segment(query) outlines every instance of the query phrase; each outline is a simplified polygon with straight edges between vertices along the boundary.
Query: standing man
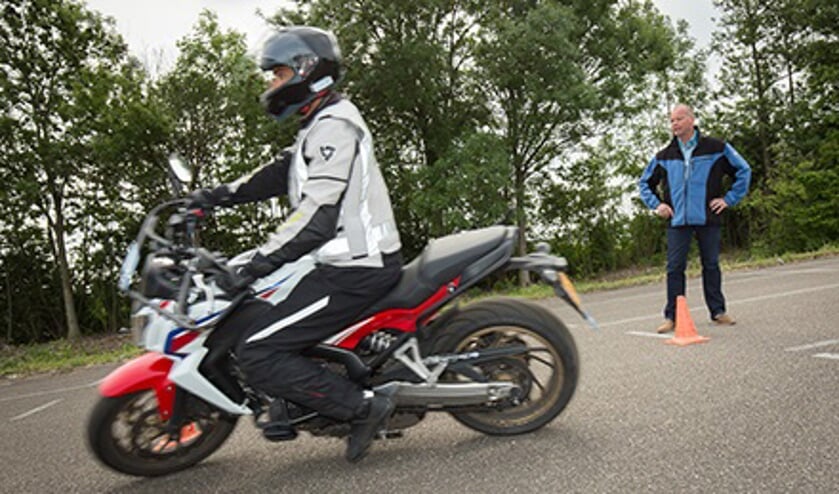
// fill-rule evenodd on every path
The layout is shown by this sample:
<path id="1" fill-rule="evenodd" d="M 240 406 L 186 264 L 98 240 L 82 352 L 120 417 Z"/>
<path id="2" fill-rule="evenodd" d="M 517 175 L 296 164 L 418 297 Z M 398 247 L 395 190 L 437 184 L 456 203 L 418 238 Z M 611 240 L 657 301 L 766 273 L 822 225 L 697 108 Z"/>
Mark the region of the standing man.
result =
<path id="1" fill-rule="evenodd" d="M 202 207 L 229 206 L 286 195 L 293 209 L 286 221 L 233 277 L 216 280 L 219 286 L 230 295 L 246 290 L 254 281 L 309 253 L 315 257 L 316 267 L 300 280 L 288 297 L 277 305 L 253 298 L 246 301 L 232 321 L 241 321 L 239 342 L 235 353 L 249 385 L 272 396 L 289 400 L 331 418 L 351 424 L 346 458 L 355 462 L 364 457 L 377 431 L 383 427 L 396 406 L 388 396 L 375 394 L 302 355 L 306 350 L 343 329 L 396 284 L 401 274 L 400 240 L 386 186 L 374 155 L 373 138 L 357 107 L 334 89 L 342 75 L 341 51 L 334 34 L 313 27 L 291 27 L 278 30 L 264 43 L 259 67 L 270 74 L 269 86 L 260 99 L 268 114 L 280 121 L 296 114 L 301 126 L 296 140 L 277 160 L 232 183 L 193 192 L 194 205 Z"/>
<path id="2" fill-rule="evenodd" d="M 640 196 L 647 206 L 663 218 L 670 220 L 667 230 L 667 300 L 664 310 L 665 321 L 657 328 L 657 333 L 667 333 L 675 328 L 675 303 L 677 296 L 686 294 L 685 272 L 691 239 L 695 236 L 698 242 L 702 265 L 703 293 L 711 318 L 716 324 L 735 325 L 735 319 L 726 312 L 725 300 L 721 288 L 722 280 L 719 259 L 721 241 L 720 216 L 724 210 L 739 203 L 748 191 L 751 174 L 750 166 L 731 145 L 723 141 L 702 135 L 694 123 L 695 118 L 692 108 L 680 103 L 671 112 L 670 119 L 673 138 L 669 145 L 656 154 L 644 170 L 639 182 Z M 723 195 L 722 178 L 725 173 L 734 179 L 730 189 Z"/>

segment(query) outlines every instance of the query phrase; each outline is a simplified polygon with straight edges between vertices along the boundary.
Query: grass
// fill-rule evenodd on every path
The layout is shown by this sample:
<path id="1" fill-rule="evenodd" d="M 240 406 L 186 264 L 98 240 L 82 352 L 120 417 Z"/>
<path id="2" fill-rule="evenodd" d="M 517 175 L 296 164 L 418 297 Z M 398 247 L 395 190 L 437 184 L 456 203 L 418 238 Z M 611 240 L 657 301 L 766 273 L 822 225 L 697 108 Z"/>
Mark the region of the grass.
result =
<path id="1" fill-rule="evenodd" d="M 144 351 L 132 343 L 129 335 L 90 336 L 74 343 L 62 340 L 39 344 L 16 346 L 0 345 L 0 378 L 11 378 L 40 373 L 64 371 L 79 367 L 122 361 L 140 354 Z M 663 266 L 654 268 L 628 270 L 614 273 L 600 279 L 584 280 L 574 280 L 579 293 L 615 289 L 653 283 L 663 283 L 666 274 Z M 760 258 L 742 258 L 736 255 L 725 256 L 721 261 L 723 272 L 755 269 L 839 255 L 839 246 L 828 246 L 817 251 Z M 527 298 L 544 298 L 553 296 L 552 289 L 542 284 L 536 284 L 525 288 L 515 288 L 503 291 L 503 295 Z M 702 271 L 698 261 L 692 261 L 687 268 L 688 277 L 698 277 Z M 469 301 L 499 294 L 493 293 L 470 297 Z"/>
<path id="2" fill-rule="evenodd" d="M 86 336 L 76 343 L 65 340 L 59 340 L 46 343 L 16 346 L 0 346 L 0 377 L 12 378 L 39 373 L 67 371 L 74 368 L 106 363 L 119 362 L 142 353 L 142 349 L 133 344 L 129 335 Z"/>

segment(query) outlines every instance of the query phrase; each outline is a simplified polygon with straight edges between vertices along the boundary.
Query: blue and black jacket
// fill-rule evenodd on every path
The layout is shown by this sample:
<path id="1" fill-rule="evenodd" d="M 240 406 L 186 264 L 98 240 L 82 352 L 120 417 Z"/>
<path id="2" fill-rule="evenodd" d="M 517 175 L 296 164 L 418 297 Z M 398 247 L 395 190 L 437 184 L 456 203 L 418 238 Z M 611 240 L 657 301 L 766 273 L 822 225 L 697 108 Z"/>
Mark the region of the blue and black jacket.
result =
<path id="1" fill-rule="evenodd" d="M 751 175 L 751 167 L 730 144 L 720 140 L 704 136 L 696 129 L 698 141 L 689 162 L 686 163 L 676 137 L 668 145 L 654 156 L 643 172 L 639 182 L 640 196 L 649 208 L 656 209 L 662 202 L 670 205 L 674 213 L 670 225 L 674 227 L 689 225 L 693 226 L 716 225 L 720 224 L 720 217 L 710 210 L 709 203 L 713 198 L 722 197 L 730 208 L 742 200 L 748 191 Z M 722 179 L 724 174 L 731 176 L 734 180 L 730 189 L 723 197 L 722 192 Z"/>

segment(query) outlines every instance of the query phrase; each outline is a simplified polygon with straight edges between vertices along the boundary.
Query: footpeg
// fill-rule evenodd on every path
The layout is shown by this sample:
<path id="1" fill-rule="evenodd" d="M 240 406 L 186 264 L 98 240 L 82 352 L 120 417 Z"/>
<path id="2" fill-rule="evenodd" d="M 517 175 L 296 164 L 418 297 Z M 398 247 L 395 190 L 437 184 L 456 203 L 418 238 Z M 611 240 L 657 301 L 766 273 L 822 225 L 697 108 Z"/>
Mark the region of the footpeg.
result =
<path id="1" fill-rule="evenodd" d="M 398 439 L 404 437 L 404 432 L 401 430 L 388 430 L 379 432 L 382 439 Z"/>
<path id="2" fill-rule="evenodd" d="M 292 440 L 296 438 L 298 434 L 294 426 L 290 423 L 287 405 L 284 399 L 277 399 L 270 404 L 268 411 L 268 422 L 255 423 L 262 431 L 264 437 L 270 441 L 275 442 Z"/>
<path id="3" fill-rule="evenodd" d="M 295 439 L 298 435 L 297 432 L 290 424 L 281 422 L 270 422 L 262 425 L 262 432 L 264 437 L 270 441 L 275 442 L 286 441 Z"/>

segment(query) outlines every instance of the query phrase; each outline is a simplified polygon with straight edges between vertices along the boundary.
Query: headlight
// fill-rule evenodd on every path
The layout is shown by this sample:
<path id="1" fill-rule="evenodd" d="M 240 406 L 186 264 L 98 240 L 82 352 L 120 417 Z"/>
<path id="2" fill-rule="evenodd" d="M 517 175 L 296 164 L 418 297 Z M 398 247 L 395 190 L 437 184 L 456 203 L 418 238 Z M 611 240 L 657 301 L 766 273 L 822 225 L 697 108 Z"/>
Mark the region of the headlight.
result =
<path id="1" fill-rule="evenodd" d="M 149 314 L 133 314 L 130 319 L 131 325 L 131 331 L 133 340 L 136 345 L 141 346 L 144 344 L 143 339 L 144 331 L 149 321 Z"/>

